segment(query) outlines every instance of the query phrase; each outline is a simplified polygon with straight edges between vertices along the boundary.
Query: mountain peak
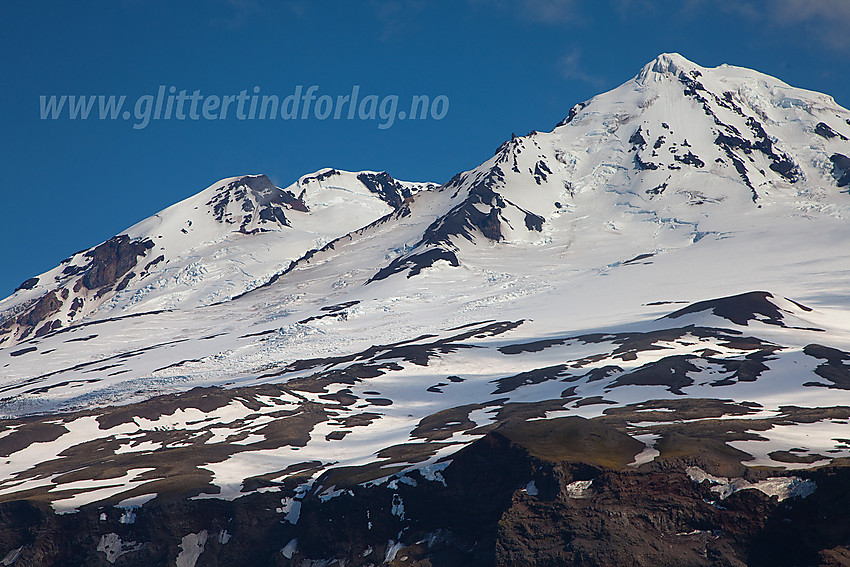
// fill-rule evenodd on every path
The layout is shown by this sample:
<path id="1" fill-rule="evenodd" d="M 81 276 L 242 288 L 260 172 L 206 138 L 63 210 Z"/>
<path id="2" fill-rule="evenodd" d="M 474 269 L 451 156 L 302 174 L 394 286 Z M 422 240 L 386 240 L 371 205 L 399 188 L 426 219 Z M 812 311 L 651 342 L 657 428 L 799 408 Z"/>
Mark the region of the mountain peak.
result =
<path id="1" fill-rule="evenodd" d="M 664 76 L 677 78 L 682 72 L 686 72 L 702 68 L 677 53 L 662 53 L 642 68 L 637 78 L 640 83 L 651 77 Z"/>

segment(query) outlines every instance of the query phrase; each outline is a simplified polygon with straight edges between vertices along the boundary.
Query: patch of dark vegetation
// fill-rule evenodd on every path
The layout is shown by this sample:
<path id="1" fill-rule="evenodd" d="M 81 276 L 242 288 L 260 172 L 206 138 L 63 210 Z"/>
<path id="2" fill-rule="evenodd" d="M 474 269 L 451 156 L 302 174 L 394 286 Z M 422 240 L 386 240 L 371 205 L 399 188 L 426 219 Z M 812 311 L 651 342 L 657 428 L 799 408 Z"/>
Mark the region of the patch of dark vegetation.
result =
<path id="1" fill-rule="evenodd" d="M 820 461 L 826 460 L 827 458 L 818 454 L 810 454 L 802 455 L 789 451 L 773 451 L 767 454 L 773 460 L 784 463 L 797 464 L 811 464 Z"/>
<path id="2" fill-rule="evenodd" d="M 702 358 L 708 362 L 720 366 L 724 371 L 726 375 L 722 379 L 712 382 L 710 386 L 725 386 L 732 385 L 739 382 L 755 382 L 762 374 L 770 369 L 764 362 L 775 359 L 769 351 L 756 351 L 740 359 L 736 358 L 724 359 L 713 357 L 705 353 Z"/>
<path id="3" fill-rule="evenodd" d="M 606 400 L 601 396 L 592 396 L 578 400 L 574 403 L 574 407 L 578 408 L 586 406 L 595 405 L 617 405 L 617 402 Z"/>
<path id="4" fill-rule="evenodd" d="M 574 416 L 542 420 L 526 421 L 508 421 L 497 428 L 495 432 L 528 451 L 533 457 L 550 462 L 567 461 L 618 470 L 625 468 L 644 448 L 644 444 L 598 420 L 590 420 Z"/>
<path id="5" fill-rule="evenodd" d="M 411 438 L 425 440 L 429 442 L 438 441 L 443 441 L 452 437 L 457 433 L 467 432 L 476 428 L 477 424 L 469 419 L 469 414 L 474 411 L 492 407 L 486 404 L 470 404 L 439 411 L 422 418 L 411 433 Z"/>
<path id="6" fill-rule="evenodd" d="M 63 435 L 69 432 L 63 425 L 37 418 L 26 418 L 15 422 L 6 421 L 4 430 L 14 423 L 15 427 L 12 432 L 0 438 L 0 457 L 6 457 L 25 449 L 35 443 L 48 443 L 56 440 Z"/>
<path id="7" fill-rule="evenodd" d="M 245 483 L 248 490 L 267 489 L 236 500 L 186 500 L 161 495 L 135 511 L 135 524 L 121 524 L 122 509 L 90 506 L 75 514 L 56 515 L 46 503 L 35 501 L 8 502 L 0 505 L 0 546 L 10 550 L 21 548 L 18 563 L 29 565 L 106 565 L 105 555 L 96 549 L 100 535 L 114 532 L 124 541 L 144 544 L 115 562 L 153 567 L 172 565 L 180 550 L 180 534 L 209 532 L 201 560 L 214 565 L 273 565 L 291 567 L 333 562 L 358 567 L 378 564 L 395 552 L 393 565 L 482 567 L 500 565 L 558 565 L 655 567 L 661 565 L 787 567 L 805 565 L 842 565 L 850 538 L 848 469 L 822 469 L 801 474 L 815 483 L 818 489 L 807 498 L 793 498 L 780 503 L 755 490 L 739 491 L 715 506 L 716 495 L 707 484 L 692 482 L 679 466 L 645 472 L 623 471 L 578 462 L 544 460 L 496 431 L 453 455 L 453 460 L 441 473 L 445 485 L 414 471 L 404 476 L 410 481 L 360 486 L 354 480 L 389 477 L 398 480 L 403 466 L 341 468 L 319 478 L 314 488 L 300 498 L 300 519 L 295 525 L 281 520 L 280 499 L 292 495 L 295 486 L 317 473 L 321 463 L 307 461 Z M 592 482 L 584 498 L 576 498 L 568 487 L 577 481 Z M 338 485 L 347 487 L 338 496 L 322 500 L 321 493 Z M 291 557 L 283 557 L 280 548 L 292 540 L 299 542 Z M 535 493 L 521 489 L 533 482 Z M 286 475 L 293 481 L 277 481 Z"/>
<path id="8" fill-rule="evenodd" d="M 745 337 L 739 331 L 693 326 L 677 328 L 663 329 L 657 331 L 607 334 L 599 333 L 541 340 L 502 346 L 497 349 L 503 354 L 510 355 L 538 352 L 548 348 L 570 344 L 602 344 L 609 343 L 617 346 L 612 350 L 581 359 L 570 361 L 570 368 L 579 368 L 605 360 L 614 359 L 625 361 L 637 360 L 639 353 L 669 349 L 668 344 L 681 341 L 687 338 L 690 341 L 708 339 L 716 340 L 722 346 L 738 350 L 763 352 L 769 354 L 781 349 L 778 345 L 766 342 L 754 337 Z"/>

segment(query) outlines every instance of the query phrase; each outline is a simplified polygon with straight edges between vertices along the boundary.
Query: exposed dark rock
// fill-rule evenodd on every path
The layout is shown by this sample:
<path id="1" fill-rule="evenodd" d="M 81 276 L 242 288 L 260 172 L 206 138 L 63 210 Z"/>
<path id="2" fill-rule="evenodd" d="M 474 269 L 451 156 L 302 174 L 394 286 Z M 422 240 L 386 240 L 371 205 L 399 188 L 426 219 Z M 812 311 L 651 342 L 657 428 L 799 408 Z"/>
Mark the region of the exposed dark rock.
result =
<path id="1" fill-rule="evenodd" d="M 530 212 L 526 212 L 524 220 L 526 228 L 529 230 L 542 231 L 542 227 L 545 220 L 544 218 L 540 216 Z"/>
<path id="2" fill-rule="evenodd" d="M 545 381 L 554 380 L 570 374 L 568 364 L 560 364 L 558 365 L 526 371 L 512 376 L 498 379 L 494 381 L 498 386 L 491 394 L 497 395 L 513 391 L 522 386 L 529 385 L 538 384 Z"/>
<path id="3" fill-rule="evenodd" d="M 26 290 L 33 289 L 37 285 L 39 281 L 39 277 L 33 277 L 28 279 L 19 285 L 14 291 L 16 292 L 20 290 Z"/>
<path id="4" fill-rule="evenodd" d="M 405 199 L 411 196 L 411 191 L 394 179 L 385 171 L 380 173 L 361 173 L 356 177 L 370 191 L 375 194 L 394 209 L 399 209 Z"/>
<path id="5" fill-rule="evenodd" d="M 13 357 L 21 356 L 28 353 L 37 351 L 37 347 L 33 346 L 29 347 L 27 347 L 22 349 L 11 352 L 9 354 Z"/>
<path id="6" fill-rule="evenodd" d="M 827 139 L 829 139 L 837 137 L 843 141 L 847 141 L 846 137 L 832 129 L 832 128 L 825 123 L 821 122 L 816 125 L 814 132 L 819 135 Z"/>
<path id="7" fill-rule="evenodd" d="M 850 533 L 848 469 L 826 469 L 805 474 L 818 485 L 812 496 L 779 502 L 756 491 L 744 490 L 725 499 L 721 508 L 712 504 L 717 494 L 689 479 L 679 467 L 641 472 L 588 464 L 583 454 L 567 448 L 580 438 L 593 455 L 606 455 L 599 439 L 615 440 L 604 428 L 550 433 L 549 444 L 526 446 L 524 426 L 517 430 L 507 428 L 491 434 L 456 454 L 442 474 L 446 484 L 427 480 L 418 473 L 410 475 L 415 484 L 355 486 L 324 502 L 318 497 L 323 485 L 301 498 L 300 518 L 295 525 L 281 520 L 280 499 L 292 490 L 282 485 L 234 501 L 158 498 L 136 510 L 134 524 L 120 523 L 123 510 L 92 505 L 75 514 L 55 515 L 46 504 L 26 501 L 0 503 L 0 545 L 3 552 L 21 548 L 19 561 L 26 565 L 107 565 L 105 553 L 96 550 L 101 537 L 113 532 L 124 542 L 138 542 L 142 545 L 117 559 L 116 564 L 158 566 L 173 565 L 183 536 L 207 530 L 208 539 L 197 565 L 273 565 L 291 567 L 338 560 L 352 567 L 382 563 L 392 542 L 400 542 L 392 565 L 487 566 L 635 565 L 758 566 L 840 565 Z M 295 538 L 299 543 L 289 559 L 279 550 Z M 572 488 L 578 480 L 590 485 L 580 498 Z M 577 460 L 559 458 L 577 452 Z"/>
<path id="8" fill-rule="evenodd" d="M 548 176 L 552 174 L 552 172 L 543 160 L 538 160 L 533 171 L 531 171 L 536 183 L 540 185 L 547 180 Z"/>
<path id="9" fill-rule="evenodd" d="M 770 164 L 769 168 L 792 182 L 798 181 L 799 177 L 798 169 L 795 163 L 789 159 L 785 159 L 781 160 L 777 160 Z"/>
<path id="10" fill-rule="evenodd" d="M 460 266 L 459 261 L 454 252 L 440 248 L 434 248 L 425 252 L 419 253 L 397 258 L 388 265 L 377 272 L 367 283 L 384 279 L 396 273 L 408 270 L 408 278 L 419 275 L 423 269 L 431 266 L 439 260 L 445 260 L 455 267 Z"/>
<path id="11" fill-rule="evenodd" d="M 329 169 L 326 171 L 324 171 L 313 176 L 307 176 L 301 179 L 301 183 L 305 184 L 311 181 L 316 181 L 320 182 L 333 177 L 340 175 L 340 172 L 334 169 Z"/>
<path id="12" fill-rule="evenodd" d="M 139 256 L 145 255 L 154 245 L 151 240 L 132 240 L 126 235 L 120 235 L 109 240 L 87 252 L 86 255 L 90 260 L 87 271 L 80 281 L 86 289 L 96 290 L 113 285 L 124 275 L 137 265 Z"/>
<path id="13" fill-rule="evenodd" d="M 850 158 L 842 154 L 835 153 L 829 158 L 833 165 L 832 174 L 837 183 L 838 187 L 844 187 L 850 185 Z"/>
<path id="14" fill-rule="evenodd" d="M 698 157 L 689 151 L 684 156 L 676 155 L 675 154 L 674 159 L 679 162 L 683 163 L 687 165 L 693 165 L 700 168 L 704 167 L 704 162 Z"/>
<path id="15" fill-rule="evenodd" d="M 827 362 L 820 364 L 815 370 L 815 374 L 832 383 L 828 385 L 814 382 L 806 383 L 805 386 L 824 386 L 837 389 L 850 390 L 850 353 L 833 348 L 817 344 L 809 344 L 804 348 L 803 352 L 809 356 L 820 359 L 825 359 Z"/>
<path id="16" fill-rule="evenodd" d="M 165 259 L 164 255 L 161 255 L 156 258 L 147 264 L 144 268 L 144 272 L 148 272 L 151 268 L 164 261 Z"/>
<path id="17" fill-rule="evenodd" d="M 469 196 L 462 202 L 445 215 L 430 225 L 426 230 L 419 244 L 432 245 L 447 245 L 453 248 L 452 237 L 460 236 L 474 243 L 474 231 L 476 230 L 490 240 L 498 241 L 503 239 L 501 228 L 500 211 L 508 205 L 504 198 L 493 190 L 493 186 L 502 178 L 501 170 L 496 167 L 487 177 L 470 189 Z M 482 212 L 477 205 L 491 208 L 488 213 Z"/>
<path id="18" fill-rule="evenodd" d="M 640 125 L 637 130 L 631 135 L 628 141 L 632 146 L 632 150 L 639 149 L 643 149 L 647 143 L 645 139 L 642 134 L 642 128 Z"/>
<path id="19" fill-rule="evenodd" d="M 570 123 L 580 111 L 587 107 L 589 103 L 584 101 L 583 103 L 579 103 L 573 106 L 570 110 L 567 117 L 566 117 L 560 122 L 555 126 L 558 127 L 563 126 Z"/>
<path id="20" fill-rule="evenodd" d="M 668 188 L 668 183 L 665 182 L 653 188 L 646 190 L 646 193 L 652 197 L 663 194 L 663 192 Z"/>
<path id="21" fill-rule="evenodd" d="M 693 384 L 693 379 L 688 376 L 688 372 L 699 372 L 699 368 L 691 362 L 697 357 L 685 355 L 675 355 L 666 357 L 654 362 L 646 364 L 631 372 L 621 375 L 610 386 L 615 387 L 629 385 L 650 385 L 667 386 L 670 392 L 680 395 L 684 394 L 682 388 Z"/>
<path id="22" fill-rule="evenodd" d="M 638 154 L 635 154 L 634 160 L 636 166 L 638 170 L 656 170 L 660 167 L 656 164 L 651 162 L 647 162 L 642 159 Z"/>
<path id="23" fill-rule="evenodd" d="M 285 211 L 292 210 L 307 212 L 308 210 L 301 197 L 276 187 L 265 175 L 256 175 L 243 177 L 220 188 L 206 205 L 212 207 L 213 218 L 222 224 L 235 224 L 236 220 L 228 209 L 232 203 L 242 212 L 248 212 L 244 216 L 238 230 L 245 233 L 267 230 L 261 227 L 248 231 L 247 226 L 256 217 L 264 223 L 269 223 L 281 226 L 290 226 Z"/>
<path id="24" fill-rule="evenodd" d="M 781 326 L 785 326 L 783 311 L 768 300 L 774 296 L 767 292 L 750 292 L 719 299 L 698 302 L 665 316 L 665 318 L 674 319 L 689 314 L 711 310 L 714 315 L 727 319 L 736 324 L 744 326 L 748 325 L 749 321 L 758 320 L 764 323 Z M 810 307 L 800 306 L 803 310 L 810 311 Z"/>
<path id="25" fill-rule="evenodd" d="M 51 290 L 39 299 L 32 308 L 17 318 L 17 323 L 26 329 L 31 329 L 58 311 L 62 304 L 55 290 Z"/>
<path id="26" fill-rule="evenodd" d="M 645 254 L 640 254 L 630 259 L 622 263 L 624 264 L 630 264 L 638 262 L 649 258 L 655 256 L 655 253 L 643 253 Z"/>

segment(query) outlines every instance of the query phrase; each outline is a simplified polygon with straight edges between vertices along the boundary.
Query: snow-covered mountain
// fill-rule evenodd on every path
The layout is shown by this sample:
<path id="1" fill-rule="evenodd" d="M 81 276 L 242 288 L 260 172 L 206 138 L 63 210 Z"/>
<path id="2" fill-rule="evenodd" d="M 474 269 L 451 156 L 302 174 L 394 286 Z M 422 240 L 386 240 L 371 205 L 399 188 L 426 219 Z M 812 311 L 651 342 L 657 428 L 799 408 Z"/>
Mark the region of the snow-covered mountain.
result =
<path id="1" fill-rule="evenodd" d="M 575 539 L 531 543 L 513 523 L 551 525 L 546 506 L 591 506 L 571 526 L 597 516 L 610 539 L 626 493 L 631 506 L 670 481 L 682 499 L 651 518 L 643 536 L 623 541 L 657 541 L 638 564 L 736 564 L 762 548 L 750 540 L 787 499 L 801 522 L 848 521 L 839 511 L 815 515 L 812 503 L 841 501 L 834 488 L 850 455 L 850 294 L 850 113 L 826 95 L 793 88 L 772 77 L 737 67 L 702 68 L 675 54 L 663 54 L 618 88 L 578 105 L 550 132 L 511 138 L 489 160 L 441 185 L 397 182 L 384 173 L 321 171 L 280 190 L 263 175 L 226 179 L 30 281 L 1 304 L 0 500 L 47 502 L 56 511 L 105 514 L 97 549 L 79 540 L 75 549 L 106 561 L 173 562 L 194 544 L 212 558 L 272 549 L 278 564 L 409 564 L 400 558 L 457 564 L 523 564 L 533 548 L 566 564 L 588 556 L 587 564 L 623 563 L 614 544 L 591 552 Z M 114 526 L 115 506 L 147 520 L 192 509 L 197 520 L 180 524 L 182 540 L 162 529 Z M 238 520 L 241 504 L 277 519 L 275 531 L 259 540 Z M 845 553 L 840 534 L 805 553 Z M 35 546 L 9 536 L 9 550 Z M 468 512 L 488 519 L 459 521 Z"/>
<path id="2" fill-rule="evenodd" d="M 71 256 L 54 269 L 24 282 L 14 295 L 0 303 L 2 326 L 0 342 L 10 344 L 32 336 L 39 337 L 87 318 L 102 318 L 146 311 L 197 307 L 228 300 L 267 281 L 278 269 L 331 241 L 400 208 L 405 200 L 418 191 L 435 188 L 436 184 L 399 182 L 384 172 L 347 172 L 327 169 L 305 176 L 286 189 L 276 188 L 264 174 L 225 179 L 133 226 L 112 239 Z"/>

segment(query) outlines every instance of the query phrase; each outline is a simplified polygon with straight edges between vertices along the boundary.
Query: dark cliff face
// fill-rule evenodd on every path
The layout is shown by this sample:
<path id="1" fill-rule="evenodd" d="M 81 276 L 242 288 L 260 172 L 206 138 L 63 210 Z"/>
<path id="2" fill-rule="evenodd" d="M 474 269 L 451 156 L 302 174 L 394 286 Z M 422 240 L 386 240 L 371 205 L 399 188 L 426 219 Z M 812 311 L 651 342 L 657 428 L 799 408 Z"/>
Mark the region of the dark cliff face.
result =
<path id="1" fill-rule="evenodd" d="M 90 290 L 94 290 L 113 285 L 123 276 L 136 266 L 139 257 L 144 255 L 147 251 L 154 246 L 151 240 L 132 240 L 126 235 L 122 235 L 113 238 L 84 254 L 91 259 L 88 269 L 81 280 L 84 287 Z"/>
<path id="2" fill-rule="evenodd" d="M 119 291 L 127 286 L 130 279 L 136 275 L 133 270 L 155 245 L 150 239 L 132 239 L 126 235 L 119 235 L 87 251 L 76 254 L 62 264 L 68 264 L 54 283 L 55 288 L 48 290 L 18 311 L 7 316 L 6 320 L 0 320 L 0 344 L 6 341 L 13 333 L 17 333 L 20 339 L 43 336 L 62 327 L 85 305 L 89 291 L 97 299 L 113 291 Z M 23 283 L 18 289 L 33 289 L 39 282 L 39 278 L 32 278 Z M 60 313 L 68 305 L 67 314 Z"/>
<path id="3" fill-rule="evenodd" d="M 159 498 L 133 511 L 91 505 L 74 514 L 56 515 L 44 503 L 23 501 L 0 503 L 0 554 L 17 557 L 10 565 L 109 565 L 170 566 L 191 545 L 202 549 L 194 566 L 255 565 L 291 566 L 345 564 L 351 567 L 386 564 L 397 566 L 607 566 L 845 565 L 850 537 L 850 469 L 833 467 L 801 473 L 818 486 L 808 497 L 779 500 L 756 490 L 741 490 L 721 500 L 708 482 L 698 483 L 685 474 L 685 466 L 705 464 L 696 459 L 666 459 L 637 468 L 603 466 L 623 450 L 618 434 L 603 426 L 586 427 L 575 420 L 568 425 L 580 438 L 559 444 L 557 432 L 544 440 L 524 422 L 498 429 L 452 456 L 452 462 L 434 474 L 413 473 L 381 485 L 346 484 L 344 477 L 336 476 L 331 499 L 323 487 L 304 495 L 295 525 L 284 512 L 281 499 L 293 493 L 294 483 L 232 501 Z M 601 450 L 576 458 L 575 447 L 595 447 Z M 752 471 L 752 481 L 768 473 Z"/>

